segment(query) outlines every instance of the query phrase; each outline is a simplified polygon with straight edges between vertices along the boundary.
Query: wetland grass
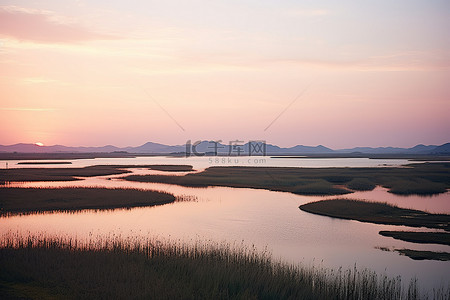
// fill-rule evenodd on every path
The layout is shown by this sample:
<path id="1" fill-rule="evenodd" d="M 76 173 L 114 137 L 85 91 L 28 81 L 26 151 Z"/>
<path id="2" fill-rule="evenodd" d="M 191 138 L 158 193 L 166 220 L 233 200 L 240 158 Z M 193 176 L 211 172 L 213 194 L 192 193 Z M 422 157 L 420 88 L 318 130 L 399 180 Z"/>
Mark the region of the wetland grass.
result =
<path id="1" fill-rule="evenodd" d="M 366 178 L 354 178 L 346 184 L 347 187 L 352 190 L 357 191 L 369 191 L 373 190 L 376 186 L 376 184 L 368 179 Z"/>
<path id="2" fill-rule="evenodd" d="M 24 168 L 0 169 L 0 183 L 13 182 L 36 181 L 73 181 L 79 179 L 75 177 L 88 177 L 114 175 L 129 173 L 132 172 L 126 169 L 139 168 L 145 168 L 153 170 L 172 172 L 186 172 L 193 171 L 192 166 L 188 165 L 96 165 L 79 168 L 75 168 L 71 167 L 67 168 Z M 42 164 L 48 164 L 45 162 L 37 163 Z M 27 162 L 23 162 L 23 164 L 28 164 Z M 59 162 L 63 164 L 67 162 Z"/>
<path id="3" fill-rule="evenodd" d="M 274 261 L 269 254 L 241 246 L 234 246 L 227 244 L 200 244 L 190 245 L 152 240 L 143 241 L 129 239 L 99 240 L 83 242 L 71 239 L 38 237 L 18 238 L 9 236 L 2 239 L 0 250 L 0 294 L 5 298 L 62 298 L 66 299 L 93 298 L 174 299 L 417 299 L 429 297 L 436 299 L 448 299 L 450 291 L 446 286 L 429 292 L 420 291 L 417 281 L 413 280 L 405 286 L 400 277 L 392 278 L 364 269 L 333 270 L 311 266 L 291 265 Z"/>
<path id="4" fill-rule="evenodd" d="M 419 250 L 403 249 L 396 249 L 393 251 L 395 251 L 414 260 L 429 260 L 446 261 L 450 261 L 450 253 L 445 252 L 423 251 Z"/>
<path id="5" fill-rule="evenodd" d="M 7 169 L 0 169 L 0 183 L 13 182 L 36 181 L 70 181 L 79 180 L 74 177 L 88 177 L 112 175 L 128 173 L 131 172 L 114 166 L 103 166 L 100 165 L 96 166 L 92 166 L 80 168 L 29 168 Z"/>
<path id="6" fill-rule="evenodd" d="M 369 202 L 357 200 L 345 199 L 336 199 L 332 200 L 323 200 L 302 205 L 299 208 L 304 211 L 315 214 L 343 219 L 347 219 L 380 224 L 397 225 L 401 225 L 413 227 L 423 227 L 443 229 L 450 232 L 450 215 L 446 214 L 433 214 L 418 210 L 406 209 L 383 203 Z M 413 243 L 450 245 L 450 233 L 446 232 L 422 232 L 400 231 L 379 231 L 380 235 Z M 450 253 L 445 252 L 419 251 L 407 249 L 394 249 L 399 253 L 416 260 L 438 260 L 443 261 L 450 260 Z M 384 247 L 379 249 L 386 250 Z"/>
<path id="7" fill-rule="evenodd" d="M 192 187 L 220 186 L 254 188 L 290 192 L 303 195 L 337 195 L 349 193 L 358 190 L 372 190 L 377 184 L 387 188 L 391 193 L 403 195 L 417 194 L 422 195 L 432 195 L 446 192 L 450 185 L 450 163 L 422 163 L 418 164 L 411 164 L 405 167 L 355 168 L 303 168 L 281 167 L 211 167 L 201 172 L 188 174 L 181 176 L 149 175 L 130 175 L 122 178 L 130 181 L 166 183 Z"/>
<path id="8" fill-rule="evenodd" d="M 175 201 L 176 199 L 173 195 L 165 192 L 134 189 L 87 188 L 79 187 L 70 187 L 68 188 L 0 188 L 0 216 L 5 215 L 26 214 L 40 212 L 65 211 L 77 211 L 87 209 L 104 209 L 127 208 L 167 204 Z"/>
<path id="9" fill-rule="evenodd" d="M 383 236 L 390 237 L 396 239 L 414 243 L 433 244 L 437 244 L 450 245 L 450 233 L 444 232 L 424 232 L 402 231 L 380 231 L 379 234 Z"/>
<path id="10" fill-rule="evenodd" d="M 331 217 L 354 220 L 379 224 L 396 225 L 401 225 L 413 227 L 423 227 L 439 229 L 450 231 L 450 215 L 446 214 L 433 214 L 418 210 L 400 208 L 386 203 L 370 202 L 348 199 L 333 199 L 329 200 L 324 200 L 308 203 L 300 206 L 299 208 L 304 211 L 315 214 Z"/>

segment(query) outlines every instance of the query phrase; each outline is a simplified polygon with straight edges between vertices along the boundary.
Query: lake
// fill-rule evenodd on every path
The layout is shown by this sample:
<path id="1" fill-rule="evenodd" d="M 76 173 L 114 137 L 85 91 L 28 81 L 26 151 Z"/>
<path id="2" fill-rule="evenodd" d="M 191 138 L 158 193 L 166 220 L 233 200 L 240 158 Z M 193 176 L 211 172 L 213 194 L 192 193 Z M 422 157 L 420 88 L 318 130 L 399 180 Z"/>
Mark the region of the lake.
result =
<path id="1" fill-rule="evenodd" d="M 450 252 L 450 246 L 417 244 L 395 240 L 378 234 L 379 230 L 420 230 L 401 226 L 378 225 L 347 220 L 341 220 L 307 213 L 298 209 L 299 205 L 328 197 L 294 195 L 290 193 L 243 188 L 214 187 L 202 188 L 191 188 L 165 184 L 130 182 L 119 179 L 122 175 L 90 177 L 81 181 L 61 182 L 36 182 L 14 183 L 8 186 L 39 187 L 78 186 L 90 186 L 150 189 L 167 191 L 177 196 L 185 195 L 195 197 L 196 201 L 174 203 L 161 206 L 103 211 L 83 211 L 75 213 L 50 213 L 0 218 L 0 234 L 11 232 L 25 236 L 31 234 L 61 235 L 81 239 L 87 239 L 98 236 L 107 237 L 135 237 L 144 239 L 155 236 L 163 240 L 182 241 L 188 243 L 199 241 L 228 242 L 270 251 L 275 258 L 288 262 L 330 268 L 353 268 L 355 264 L 359 269 L 366 268 L 393 276 L 401 275 L 405 284 L 416 275 L 421 285 L 427 288 L 448 284 L 450 273 L 450 262 L 430 261 L 416 261 L 395 252 L 381 251 L 378 247 Z M 433 197 L 399 196 L 388 193 L 386 189 L 378 187 L 374 191 L 350 194 L 346 197 L 393 203 L 401 207 L 423 209 L 433 212 L 450 213 L 450 192 Z M 318 167 L 378 167 L 407 164 L 408 160 L 389 160 L 353 159 L 268 158 L 263 166 Z M 212 166 L 206 157 L 182 158 L 158 157 L 141 157 L 136 158 L 73 160 L 72 167 L 102 164 L 191 164 L 197 170 Z M 136 174 L 155 174 L 159 172 L 142 169 L 132 169 Z"/>
<path id="2" fill-rule="evenodd" d="M 111 165 L 122 165 L 131 164 L 135 165 L 154 164 L 172 164 L 191 165 L 196 169 L 203 169 L 213 166 L 254 166 L 277 167 L 312 167 L 316 168 L 323 167 L 371 167 L 398 166 L 410 163 L 414 163 L 404 159 L 380 159 L 356 158 L 284 158 L 265 156 L 247 156 L 225 157 L 216 156 L 214 157 L 202 157 L 198 156 L 184 157 L 156 156 L 148 157 L 122 158 L 104 158 L 63 160 L 72 164 L 42 164 L 38 165 L 18 164 L 20 162 L 24 162 L 24 160 L 13 160 L 3 161 L 0 167 L 5 169 L 8 162 L 8 168 L 28 168 L 32 167 L 47 168 L 87 167 L 86 166 L 110 164 Z M 33 160 L 41 162 L 55 162 L 55 160 Z"/>

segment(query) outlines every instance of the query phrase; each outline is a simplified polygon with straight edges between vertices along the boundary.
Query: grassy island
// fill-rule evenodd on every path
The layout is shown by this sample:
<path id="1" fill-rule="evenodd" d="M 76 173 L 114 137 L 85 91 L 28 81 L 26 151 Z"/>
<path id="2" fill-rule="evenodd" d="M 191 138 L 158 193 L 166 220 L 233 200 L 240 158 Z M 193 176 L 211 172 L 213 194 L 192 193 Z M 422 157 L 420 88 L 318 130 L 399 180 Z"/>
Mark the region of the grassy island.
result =
<path id="1" fill-rule="evenodd" d="M 193 187 L 220 186 L 254 188 L 288 192 L 303 195 L 338 195 L 351 193 L 355 191 L 363 191 L 372 190 L 378 185 L 388 188 L 390 192 L 401 195 L 415 194 L 420 195 L 432 195 L 446 192 L 450 185 L 450 163 L 422 163 L 418 164 L 411 164 L 405 167 L 359 168 L 305 168 L 283 167 L 211 167 L 201 172 L 189 174 L 182 176 L 150 175 L 133 175 L 125 176 L 124 179 L 132 181 L 165 183 Z"/>
<path id="2" fill-rule="evenodd" d="M 433 244 L 437 244 L 450 245 L 450 233 L 444 232 L 424 232 L 402 231 L 380 231 L 379 234 L 383 236 L 390 237 L 396 239 L 414 243 Z"/>
<path id="3" fill-rule="evenodd" d="M 304 211 L 320 215 L 344 219 L 357 220 L 357 221 L 391 225 L 401 225 L 413 227 L 423 227 L 444 229 L 450 232 L 450 215 L 444 214 L 433 214 L 418 210 L 400 208 L 395 206 L 384 203 L 369 202 L 349 199 L 335 199 L 331 200 L 323 200 L 302 205 L 299 208 Z"/>
<path id="4" fill-rule="evenodd" d="M 9 215 L 53 211 L 76 211 L 86 209 L 103 209 L 126 208 L 157 205 L 169 203 L 175 201 L 175 197 L 173 195 L 163 192 L 139 190 L 135 189 L 118 189 L 96 188 L 0 188 L 0 215 Z"/>
<path id="5" fill-rule="evenodd" d="M 24 168 L 0 169 L 0 183 L 11 182 L 36 181 L 70 181 L 79 180 L 75 177 L 88 177 L 114 175 L 129 173 L 131 172 L 125 169 L 140 168 L 145 168 L 153 170 L 172 172 L 186 172 L 193 171 L 192 166 L 188 165 L 95 165 L 97 166 L 92 166 L 77 168 L 70 167 L 68 168 Z"/>

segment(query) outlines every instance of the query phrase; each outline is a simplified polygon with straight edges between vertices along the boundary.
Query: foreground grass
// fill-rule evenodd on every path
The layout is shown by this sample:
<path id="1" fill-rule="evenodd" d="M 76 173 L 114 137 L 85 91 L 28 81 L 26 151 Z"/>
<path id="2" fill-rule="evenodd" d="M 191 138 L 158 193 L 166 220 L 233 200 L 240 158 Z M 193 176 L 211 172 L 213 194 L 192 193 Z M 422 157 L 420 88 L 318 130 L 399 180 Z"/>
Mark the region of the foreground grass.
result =
<path id="1" fill-rule="evenodd" d="M 125 169 L 140 168 L 145 168 L 155 170 L 173 172 L 184 172 L 193 171 L 191 165 L 97 165 L 95 166 L 91 166 L 80 168 L 28 168 L 6 169 L 0 169 L 0 183 L 11 182 L 38 181 L 70 181 L 79 180 L 75 177 L 88 177 L 114 175 L 128 173 L 132 172 Z"/>
<path id="2" fill-rule="evenodd" d="M 173 195 L 163 192 L 139 190 L 135 189 L 118 189 L 96 188 L 78 188 L 0 188 L 0 215 L 7 215 L 51 211 L 75 211 L 85 209 L 104 209 L 125 208 L 165 204 L 175 201 L 175 197 Z"/>
<path id="3" fill-rule="evenodd" d="M 416 210 L 400 208 L 395 206 L 384 203 L 369 202 L 349 199 L 336 199 L 332 200 L 323 200 L 302 205 L 299 208 L 304 211 L 320 215 L 344 219 L 348 219 L 379 224 L 396 225 L 401 225 L 413 227 L 423 227 L 444 229 L 450 232 L 450 215 L 446 214 L 434 214 Z"/>
<path id="4" fill-rule="evenodd" d="M 0 251 L 0 297 L 5 298 L 25 297 L 35 299 L 42 298 L 87 299 L 99 298 L 154 299 L 418 299 L 422 296 L 429 296 L 439 299 L 448 299 L 450 290 L 442 288 L 433 291 L 428 295 L 421 294 L 416 280 L 411 281 L 408 287 L 403 287 L 400 277 L 391 278 L 366 270 L 351 269 L 344 271 L 340 269 L 336 271 L 320 268 L 287 265 L 273 261 L 269 255 L 245 248 L 234 248 L 229 245 L 200 245 L 188 246 L 180 244 L 160 243 L 153 241 L 142 243 L 135 241 L 91 241 L 84 244 L 72 240 L 37 238 L 31 237 L 25 240 L 4 239 Z"/>
<path id="5" fill-rule="evenodd" d="M 400 231 L 380 231 L 379 234 L 383 236 L 391 237 L 395 239 L 416 243 L 433 244 L 437 244 L 450 245 L 450 233 L 442 232 L 422 232 Z"/>
<path id="6" fill-rule="evenodd" d="M 365 168 L 296 168 L 262 167 L 211 167 L 202 172 L 189 174 L 182 176 L 148 175 L 130 175 L 123 178 L 127 180 L 142 182 L 154 182 L 174 184 L 193 187 L 220 186 L 256 188 L 289 192 L 304 195 L 335 195 L 351 193 L 356 190 L 371 190 L 379 185 L 389 188 L 390 192 L 403 195 L 417 194 L 422 195 L 429 195 L 445 193 L 450 186 L 450 163 L 423 163 L 419 164 L 412 164 L 407 167 Z"/>

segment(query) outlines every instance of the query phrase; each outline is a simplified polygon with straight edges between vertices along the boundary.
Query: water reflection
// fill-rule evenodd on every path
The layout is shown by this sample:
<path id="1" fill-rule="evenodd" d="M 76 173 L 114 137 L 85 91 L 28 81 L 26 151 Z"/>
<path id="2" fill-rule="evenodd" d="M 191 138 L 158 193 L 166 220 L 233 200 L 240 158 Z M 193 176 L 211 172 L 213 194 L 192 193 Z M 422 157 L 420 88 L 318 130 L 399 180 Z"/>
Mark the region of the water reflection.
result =
<path id="1" fill-rule="evenodd" d="M 358 158 L 275 158 L 267 156 L 263 157 L 258 157 L 240 156 L 229 159 L 225 157 L 200 157 L 196 156 L 186 157 L 176 157 L 153 156 L 149 157 L 121 158 L 102 158 L 84 159 L 64 160 L 71 163 L 70 165 L 52 164 L 31 165 L 17 164 L 25 160 L 13 160 L 5 161 L 0 168 L 6 168 L 6 162 L 9 168 L 28 168 L 32 167 L 47 168 L 52 168 L 83 167 L 97 165 L 139 165 L 162 164 L 192 165 L 196 170 L 203 169 L 213 166 L 240 166 L 291 167 L 310 167 L 314 168 L 325 167 L 376 167 L 399 166 L 407 164 L 412 162 L 405 159 L 380 159 Z M 43 160 L 40 162 L 51 162 L 55 160 Z"/>

